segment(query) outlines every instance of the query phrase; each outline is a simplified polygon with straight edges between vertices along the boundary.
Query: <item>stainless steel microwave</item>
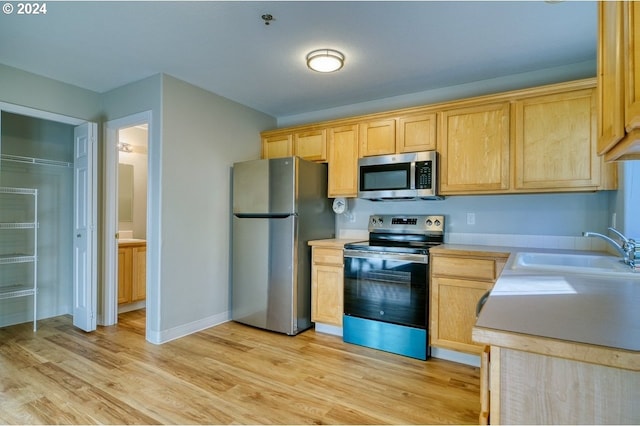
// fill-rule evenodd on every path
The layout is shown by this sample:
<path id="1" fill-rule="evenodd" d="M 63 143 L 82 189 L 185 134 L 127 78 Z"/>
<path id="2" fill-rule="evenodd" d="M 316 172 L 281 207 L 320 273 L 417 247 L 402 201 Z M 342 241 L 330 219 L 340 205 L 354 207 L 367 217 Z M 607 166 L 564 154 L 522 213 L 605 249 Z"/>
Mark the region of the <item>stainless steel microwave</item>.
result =
<path id="1" fill-rule="evenodd" d="M 425 151 L 421 152 L 367 157 L 358 160 L 358 198 L 380 201 L 387 200 L 434 199 L 441 199 L 437 194 L 437 151 Z"/>

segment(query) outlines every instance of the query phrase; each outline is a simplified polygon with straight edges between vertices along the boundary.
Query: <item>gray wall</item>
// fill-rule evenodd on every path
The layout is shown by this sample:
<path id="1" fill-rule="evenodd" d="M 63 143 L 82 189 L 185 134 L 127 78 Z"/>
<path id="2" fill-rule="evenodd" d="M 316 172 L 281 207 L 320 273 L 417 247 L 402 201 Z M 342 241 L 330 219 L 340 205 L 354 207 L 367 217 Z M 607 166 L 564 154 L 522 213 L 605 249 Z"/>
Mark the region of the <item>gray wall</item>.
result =
<path id="1" fill-rule="evenodd" d="M 211 323 L 228 319 L 229 301 L 229 278 L 230 168 L 234 162 L 260 158 L 260 131 L 275 127 L 274 118 L 169 76 L 163 76 L 162 164 L 161 221 L 162 250 L 160 262 L 161 272 L 160 290 L 161 330 L 170 332 L 186 325 L 202 321 Z"/>
<path id="2" fill-rule="evenodd" d="M 366 229 L 369 214 L 442 214 L 446 216 L 446 233 L 512 234 L 560 236 L 580 236 L 583 231 L 590 230 L 602 232 L 610 225 L 610 207 L 615 191 L 601 191 L 593 193 L 579 193 L 514 195 L 449 196 L 443 200 L 423 201 L 377 202 L 365 200 L 351 200 L 350 205 L 355 216 L 355 222 L 350 222 L 342 217 L 337 221 L 339 230 Z M 475 213 L 475 225 L 467 225 L 467 213 Z"/>
<path id="3" fill-rule="evenodd" d="M 101 99 L 100 94 L 68 84 L 50 79 L 0 64 L 0 101 L 81 119 L 95 122 L 99 121 L 101 106 Z"/>

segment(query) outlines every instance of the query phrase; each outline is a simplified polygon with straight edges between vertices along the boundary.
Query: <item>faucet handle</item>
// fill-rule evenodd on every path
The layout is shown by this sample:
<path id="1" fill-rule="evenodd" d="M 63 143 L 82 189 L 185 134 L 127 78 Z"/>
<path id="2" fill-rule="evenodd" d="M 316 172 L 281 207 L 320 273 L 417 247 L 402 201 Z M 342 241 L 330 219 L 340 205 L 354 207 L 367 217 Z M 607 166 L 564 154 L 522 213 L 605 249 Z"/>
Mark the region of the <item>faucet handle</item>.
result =
<path id="1" fill-rule="evenodd" d="M 608 230 L 612 232 L 618 236 L 625 244 L 628 244 L 630 240 L 627 238 L 620 232 L 614 228 L 613 227 L 609 227 Z"/>

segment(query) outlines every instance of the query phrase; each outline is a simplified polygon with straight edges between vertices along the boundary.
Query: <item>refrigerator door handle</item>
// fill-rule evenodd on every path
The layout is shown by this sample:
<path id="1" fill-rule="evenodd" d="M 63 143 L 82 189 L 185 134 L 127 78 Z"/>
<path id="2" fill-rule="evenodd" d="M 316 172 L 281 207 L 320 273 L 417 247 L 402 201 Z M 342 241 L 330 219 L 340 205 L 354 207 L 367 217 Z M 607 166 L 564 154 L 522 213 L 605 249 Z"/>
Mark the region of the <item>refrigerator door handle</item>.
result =
<path id="1" fill-rule="evenodd" d="M 291 216 L 296 216 L 292 213 L 285 213 L 275 214 L 271 213 L 267 214 L 258 214 L 252 213 L 250 214 L 234 213 L 235 216 L 239 218 L 258 219 L 283 219 L 287 218 Z"/>

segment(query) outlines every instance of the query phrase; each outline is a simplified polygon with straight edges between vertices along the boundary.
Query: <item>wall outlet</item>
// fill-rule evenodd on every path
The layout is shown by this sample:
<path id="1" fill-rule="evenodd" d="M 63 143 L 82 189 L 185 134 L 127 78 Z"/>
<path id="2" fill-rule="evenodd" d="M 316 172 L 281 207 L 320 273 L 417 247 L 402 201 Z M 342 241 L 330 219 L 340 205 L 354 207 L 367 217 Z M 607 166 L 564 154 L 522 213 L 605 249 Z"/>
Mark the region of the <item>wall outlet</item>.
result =
<path id="1" fill-rule="evenodd" d="M 467 213 L 467 225 L 475 225 L 476 220 L 475 213 Z"/>

